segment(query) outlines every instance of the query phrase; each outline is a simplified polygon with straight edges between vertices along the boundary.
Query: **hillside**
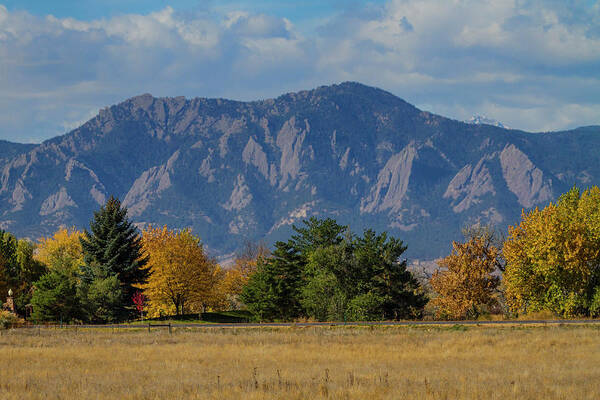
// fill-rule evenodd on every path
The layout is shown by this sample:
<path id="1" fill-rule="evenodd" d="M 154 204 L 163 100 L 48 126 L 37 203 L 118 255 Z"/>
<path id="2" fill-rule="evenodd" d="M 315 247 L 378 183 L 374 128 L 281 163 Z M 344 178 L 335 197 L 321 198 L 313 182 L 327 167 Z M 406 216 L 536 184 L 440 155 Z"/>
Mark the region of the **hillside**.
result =
<path id="1" fill-rule="evenodd" d="M 469 124 L 441 117 L 418 109 L 390 93 L 356 83 L 343 83 L 262 101 L 242 102 L 219 99 L 156 98 L 145 94 L 104 109 L 93 119 L 67 134 L 34 146 L 8 146 L 0 142 L 0 227 L 33 239 L 51 233 L 61 225 L 86 227 L 93 213 L 110 193 L 122 198 L 136 224 L 167 224 L 172 227 L 190 227 L 201 236 L 213 254 L 222 256 L 237 249 L 245 239 L 271 241 L 289 234 L 290 225 L 312 215 L 333 217 L 357 231 L 365 227 L 387 230 L 405 240 L 411 258 L 432 259 L 446 254 L 464 224 L 480 221 L 491 222 L 502 228 L 517 221 L 521 210 L 545 204 L 574 185 L 586 186 L 600 183 L 600 125 L 562 132 L 530 133 L 483 124 Z"/>

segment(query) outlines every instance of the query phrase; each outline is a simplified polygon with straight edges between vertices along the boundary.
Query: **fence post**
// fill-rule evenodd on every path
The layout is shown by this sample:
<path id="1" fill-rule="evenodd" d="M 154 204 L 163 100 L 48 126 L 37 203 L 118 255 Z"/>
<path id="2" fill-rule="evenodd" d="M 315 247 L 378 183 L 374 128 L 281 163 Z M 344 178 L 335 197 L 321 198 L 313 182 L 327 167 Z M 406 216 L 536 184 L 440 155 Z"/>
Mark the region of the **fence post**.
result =
<path id="1" fill-rule="evenodd" d="M 150 333 L 150 323 L 148 323 L 148 333 Z"/>
<path id="2" fill-rule="evenodd" d="M 171 322 L 170 324 L 169 322 L 168 326 L 169 330 L 169 334 L 172 334 Z"/>

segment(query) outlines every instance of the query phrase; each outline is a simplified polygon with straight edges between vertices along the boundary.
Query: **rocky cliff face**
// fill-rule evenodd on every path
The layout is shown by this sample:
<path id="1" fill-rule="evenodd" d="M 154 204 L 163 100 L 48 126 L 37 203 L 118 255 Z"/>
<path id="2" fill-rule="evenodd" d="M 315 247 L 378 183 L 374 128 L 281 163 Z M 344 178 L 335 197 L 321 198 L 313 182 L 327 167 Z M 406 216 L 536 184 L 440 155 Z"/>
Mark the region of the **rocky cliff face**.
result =
<path id="1" fill-rule="evenodd" d="M 60 225 L 86 227 L 94 212 L 111 193 L 121 198 L 128 208 L 130 217 L 141 227 L 150 224 L 167 224 L 172 227 L 192 227 L 216 256 L 231 253 L 246 239 L 271 241 L 287 236 L 291 225 L 311 216 L 331 216 L 359 231 L 366 226 L 388 231 L 406 240 L 411 258 L 432 259 L 445 254 L 465 223 L 491 222 L 502 228 L 517 221 L 522 209 L 545 204 L 575 184 L 582 186 L 600 183 L 600 126 L 565 132 L 534 134 L 482 124 L 467 124 L 424 112 L 387 92 L 351 82 L 285 95 L 275 99 L 247 103 L 216 99 L 155 98 L 146 94 L 105 109 L 79 129 L 36 146 L 0 144 L 0 227 L 34 239 L 54 232 Z"/>

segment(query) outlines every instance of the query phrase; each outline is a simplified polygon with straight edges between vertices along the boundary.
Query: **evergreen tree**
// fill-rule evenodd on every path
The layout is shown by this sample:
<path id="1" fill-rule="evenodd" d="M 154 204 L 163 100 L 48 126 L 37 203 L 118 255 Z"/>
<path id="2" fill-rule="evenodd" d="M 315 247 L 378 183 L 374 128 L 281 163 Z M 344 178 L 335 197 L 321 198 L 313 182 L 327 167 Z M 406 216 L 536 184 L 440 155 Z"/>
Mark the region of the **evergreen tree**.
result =
<path id="1" fill-rule="evenodd" d="M 36 321 L 68 322 L 77 317 L 79 309 L 77 300 L 75 283 L 68 277 L 55 271 L 53 271 L 41 277 L 35 284 L 35 289 L 31 301 L 33 308 L 32 318 Z"/>
<path id="2" fill-rule="evenodd" d="M 120 282 L 115 274 L 106 275 L 97 266 L 93 266 L 94 277 L 91 281 L 87 280 L 81 280 L 77 286 L 77 294 L 80 304 L 81 311 L 83 319 L 89 322 L 96 323 L 111 323 L 118 322 L 127 311 L 124 307 L 125 303 Z"/>
<path id="3" fill-rule="evenodd" d="M 94 213 L 94 217 L 90 224 L 90 232 L 85 231 L 81 242 L 84 253 L 84 265 L 82 269 L 82 280 L 91 284 L 93 280 L 97 278 L 103 280 L 112 275 L 116 276 L 121 285 L 122 299 L 122 306 L 131 306 L 133 293 L 137 290 L 135 286 L 146 283 L 150 271 L 146 266 L 148 261 L 147 257 L 143 257 L 141 239 L 136 229 L 127 218 L 127 208 L 122 208 L 119 200 L 111 196 L 105 205 L 98 211 Z"/>
<path id="4" fill-rule="evenodd" d="M 420 317 L 427 300 L 421 289 L 420 285 L 407 268 L 407 261 L 400 258 L 407 248 L 400 239 L 388 237 L 386 231 L 378 235 L 373 230 L 366 230 L 362 238 L 356 238 L 354 254 L 355 263 L 360 271 L 364 271 L 363 281 L 358 285 L 372 295 L 369 299 L 381 299 L 381 315 L 383 319 L 404 319 Z"/>
<path id="5" fill-rule="evenodd" d="M 320 219 L 312 216 L 310 219 L 302 221 L 304 226 L 298 227 L 293 224 L 292 228 L 297 234 L 291 236 L 291 244 L 306 258 L 309 253 L 321 247 L 322 248 L 340 244 L 343 240 L 343 234 L 348 232 L 348 227 L 340 225 L 332 218 Z"/>
<path id="6" fill-rule="evenodd" d="M 288 320 L 298 317 L 302 311 L 300 300 L 302 282 L 302 258 L 291 242 L 277 242 L 272 257 L 260 261 L 256 272 L 252 276 L 242 292 L 241 299 L 260 320 Z"/>
<path id="7" fill-rule="evenodd" d="M 408 270 L 406 261 L 400 258 L 406 249 L 401 240 L 391 237 L 384 233 L 377 235 L 373 230 L 366 230 L 363 237 L 355 237 L 346 227 L 339 225 L 332 219 L 321 220 L 312 217 L 301 227 L 292 227 L 296 233 L 288 242 L 278 242 L 272 256 L 261 261 L 257 269 L 243 289 L 241 298 L 250 311 L 262 320 L 289 319 L 306 316 L 320 320 L 338 320 L 342 319 L 369 320 L 412 318 L 420 317 L 427 300 L 418 282 Z"/>
<path id="8" fill-rule="evenodd" d="M 332 285 L 336 283 L 342 295 L 336 294 L 335 299 L 345 299 L 347 319 L 357 320 L 398 319 L 420 317 L 427 300 L 419 284 L 407 268 L 406 260 L 400 259 L 406 248 L 401 240 L 389 236 L 385 232 L 378 235 L 373 230 L 366 230 L 362 237 L 349 237 L 339 244 L 312 253 L 307 269 L 317 271 L 309 275 L 307 289 L 315 283 L 315 279 L 325 273 L 332 273 L 336 280 L 329 279 Z M 324 297 L 319 303 L 326 304 L 332 300 Z M 338 305 L 341 300 L 335 300 Z"/>
<path id="9" fill-rule="evenodd" d="M 16 254 L 16 240 L 12 235 L 0 229 L 0 300 L 3 300 L 9 289 L 14 289 L 16 282 L 16 275 L 18 272 L 18 266 Z"/>

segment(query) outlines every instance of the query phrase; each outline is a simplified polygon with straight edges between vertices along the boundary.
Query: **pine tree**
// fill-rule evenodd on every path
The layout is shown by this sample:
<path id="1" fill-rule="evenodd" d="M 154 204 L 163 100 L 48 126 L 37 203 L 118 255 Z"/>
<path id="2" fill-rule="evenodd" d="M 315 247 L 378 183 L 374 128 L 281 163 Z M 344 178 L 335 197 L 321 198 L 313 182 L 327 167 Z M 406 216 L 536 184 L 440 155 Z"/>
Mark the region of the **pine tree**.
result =
<path id="1" fill-rule="evenodd" d="M 297 233 L 291 237 L 291 242 L 296 249 L 304 256 L 320 247 L 326 247 L 339 244 L 343 241 L 344 235 L 349 233 L 348 227 L 340 225 L 332 218 L 320 219 L 312 217 L 307 220 L 303 220 L 303 226 L 297 226 L 293 225 L 292 229 Z"/>
<path id="2" fill-rule="evenodd" d="M 35 290 L 31 302 L 33 309 L 32 319 L 39 322 L 51 321 L 58 322 L 68 322 L 77 317 L 79 311 L 79 307 L 76 295 L 76 290 L 75 283 L 68 277 L 56 271 L 53 271 L 42 276 L 35 284 Z"/>
<path id="3" fill-rule="evenodd" d="M 302 312 L 300 300 L 302 281 L 302 269 L 301 256 L 290 242 L 277 242 L 272 256 L 264 260 L 259 260 L 257 272 L 252 275 L 242 292 L 241 298 L 248 308 L 252 312 L 261 320 L 290 320 L 298 317 Z"/>
<path id="4" fill-rule="evenodd" d="M 407 261 L 401 258 L 407 248 L 400 239 L 389 236 L 385 232 L 378 234 L 369 229 L 364 231 L 363 237 L 358 237 L 353 241 L 351 261 L 348 270 L 337 274 L 341 281 L 346 275 L 352 279 L 346 281 L 346 286 L 355 297 L 354 306 L 363 305 L 368 309 L 376 310 L 382 319 L 409 319 L 421 317 L 422 312 L 427 300 L 418 282 L 407 268 Z M 375 313 L 368 311 L 366 315 L 372 315 L 369 319 L 373 319 Z"/>
<path id="5" fill-rule="evenodd" d="M 111 196 L 105 205 L 98 211 L 94 213 L 94 217 L 90 224 L 90 232 L 85 231 L 81 242 L 84 253 L 84 264 L 83 271 L 84 279 L 91 283 L 100 270 L 102 279 L 114 274 L 120 282 L 123 295 L 123 306 L 132 305 L 132 296 L 137 289 L 137 285 L 145 284 L 149 275 L 149 270 L 146 266 L 148 259 L 143 256 L 141 239 L 136 229 L 127 218 L 127 208 L 122 208 L 119 200 Z"/>

